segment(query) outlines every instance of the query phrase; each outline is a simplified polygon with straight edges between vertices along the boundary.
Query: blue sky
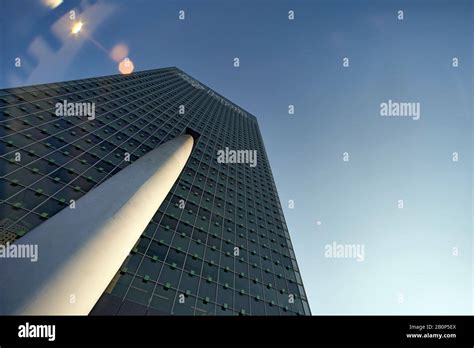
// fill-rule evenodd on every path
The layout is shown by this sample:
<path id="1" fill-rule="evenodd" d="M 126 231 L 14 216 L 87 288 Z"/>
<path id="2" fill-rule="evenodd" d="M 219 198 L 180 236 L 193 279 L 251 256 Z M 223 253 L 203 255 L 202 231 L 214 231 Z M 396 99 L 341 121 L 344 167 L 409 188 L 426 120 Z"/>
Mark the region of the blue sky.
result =
<path id="1" fill-rule="evenodd" d="M 0 88 L 116 74 L 118 65 L 106 54 L 117 44 L 125 44 L 137 71 L 175 65 L 253 114 L 258 118 L 313 314 L 465 314 L 473 311 L 473 221 L 472 216 L 473 94 L 473 2 L 468 0 L 352 1 L 297 1 L 243 0 L 228 2 L 213 0 L 176 1 L 126 0 L 82 1 L 68 0 L 53 10 L 34 0 L 0 0 Z M 421 117 L 416 121 L 407 117 L 380 117 L 379 106 L 388 100 L 420 103 Z M 92 41 L 79 37 L 58 38 L 54 33 L 61 30 L 61 18 L 72 8 L 77 10 Z M 324 257 L 325 245 L 333 243 L 364 245 L 365 258 L 362 263 L 350 258 L 337 259 Z M 22 57 L 22 68 L 14 68 L 14 57 Z M 177 19 L 181 8 L 187 13 L 184 22 Z M 240 57 L 240 68 L 233 68 L 233 57 Z M 295 20 L 288 21 L 288 10 L 295 10 Z M 398 10 L 404 10 L 404 21 L 397 20 Z M 288 115 L 289 104 L 295 105 L 295 115 Z M 459 58 L 459 67 L 452 67 L 453 56 Z M 349 57 L 349 67 L 342 67 L 343 57 Z M 349 153 L 349 162 L 343 162 L 343 152 Z M 460 154 L 457 163 L 452 160 L 453 152 Z M 288 200 L 294 200 L 295 208 L 289 209 Z M 398 200 L 403 200 L 403 210 L 398 207 Z"/>

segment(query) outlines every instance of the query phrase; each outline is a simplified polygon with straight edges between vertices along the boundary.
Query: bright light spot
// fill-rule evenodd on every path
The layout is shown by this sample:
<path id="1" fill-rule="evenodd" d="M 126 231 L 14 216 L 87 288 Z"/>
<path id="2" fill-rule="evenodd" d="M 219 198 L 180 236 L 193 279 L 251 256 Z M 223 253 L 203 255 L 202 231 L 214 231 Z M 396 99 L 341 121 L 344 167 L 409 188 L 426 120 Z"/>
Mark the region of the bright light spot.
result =
<path id="1" fill-rule="evenodd" d="M 46 6 L 51 7 L 49 8 L 54 9 L 63 3 L 63 0 L 42 0 L 42 3 Z"/>
<path id="2" fill-rule="evenodd" d="M 126 58 L 129 52 L 129 50 L 127 46 L 123 44 L 118 44 L 114 46 L 110 53 L 110 56 L 114 61 L 119 62 Z"/>
<path id="3" fill-rule="evenodd" d="M 79 22 L 74 23 L 73 28 L 72 26 L 71 32 L 72 34 L 76 34 L 80 32 L 83 26 L 83 23 L 79 21 Z"/>
<path id="4" fill-rule="evenodd" d="M 129 74 L 133 72 L 134 68 L 133 62 L 128 58 L 124 58 L 119 64 L 118 70 L 123 74 Z"/>

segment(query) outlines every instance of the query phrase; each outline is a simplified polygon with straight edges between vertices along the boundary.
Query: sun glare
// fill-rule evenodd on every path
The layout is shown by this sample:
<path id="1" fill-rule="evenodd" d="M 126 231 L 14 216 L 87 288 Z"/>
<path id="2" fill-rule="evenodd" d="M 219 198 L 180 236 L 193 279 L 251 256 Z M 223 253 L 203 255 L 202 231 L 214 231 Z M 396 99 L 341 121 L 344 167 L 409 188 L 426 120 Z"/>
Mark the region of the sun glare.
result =
<path id="1" fill-rule="evenodd" d="M 78 34 L 81 30 L 83 26 L 83 24 L 80 20 L 79 22 L 74 23 L 73 27 L 72 25 L 71 33 L 74 34 Z"/>

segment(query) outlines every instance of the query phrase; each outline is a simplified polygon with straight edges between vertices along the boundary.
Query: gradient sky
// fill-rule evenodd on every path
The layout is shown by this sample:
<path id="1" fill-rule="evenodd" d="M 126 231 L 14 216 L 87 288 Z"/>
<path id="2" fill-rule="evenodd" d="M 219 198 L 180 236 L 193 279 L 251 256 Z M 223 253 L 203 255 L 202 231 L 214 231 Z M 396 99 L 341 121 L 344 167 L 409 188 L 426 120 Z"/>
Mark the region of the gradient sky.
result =
<path id="1" fill-rule="evenodd" d="M 255 115 L 258 119 L 313 314 L 471 314 L 473 310 L 473 170 L 473 3 L 469 0 L 346 1 L 204 0 L 65 1 L 53 10 L 34 0 L 0 0 L 0 88 L 117 74 L 117 64 L 106 54 L 117 44 L 125 44 L 137 71 L 175 65 Z M 421 120 L 379 116 L 379 105 L 389 99 L 402 102 L 420 102 Z M 325 245 L 333 242 L 365 245 L 365 260 L 324 258 Z M 83 36 L 73 37 L 67 34 L 68 18 L 63 18 L 71 8 L 76 8 L 85 24 Z M 16 56 L 22 57 L 22 68 L 14 68 L 13 63 Z M 186 10 L 186 20 L 178 21 L 179 9 Z M 342 67 L 342 57 L 350 57 L 350 67 Z M 288 21 L 288 10 L 295 10 L 295 21 Z M 240 57 L 240 68 L 233 68 L 233 57 Z M 295 115 L 288 115 L 288 104 L 295 104 Z M 397 20 L 397 10 L 404 10 L 404 21 Z M 452 68 L 452 57 L 459 57 L 459 67 Z M 459 152 L 459 162 L 452 162 L 452 152 Z M 350 162 L 343 162 L 343 152 L 349 152 Z M 405 201 L 403 210 L 396 207 L 399 199 Z M 295 208 L 289 209 L 288 200 L 294 200 Z M 452 255 L 455 247 L 460 251 L 458 256 Z"/>

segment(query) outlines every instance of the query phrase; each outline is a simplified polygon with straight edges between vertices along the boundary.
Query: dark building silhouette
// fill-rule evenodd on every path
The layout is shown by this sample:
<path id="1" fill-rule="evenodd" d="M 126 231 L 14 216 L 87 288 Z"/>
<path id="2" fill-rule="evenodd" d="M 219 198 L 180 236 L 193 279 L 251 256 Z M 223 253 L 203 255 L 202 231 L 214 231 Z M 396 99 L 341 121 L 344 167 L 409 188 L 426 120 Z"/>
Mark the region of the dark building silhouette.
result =
<path id="1" fill-rule="evenodd" d="M 310 315 L 310 310 L 256 118 L 177 68 L 165 68 L 124 75 L 118 75 L 10 89 L 0 90 L 0 245 L 20 239 L 31 230 L 63 209 L 69 209 L 75 201 L 134 161 L 163 143 L 184 133 L 190 133 L 197 139 L 191 157 L 174 186 L 90 314 L 185 315 Z M 218 163 L 218 150 L 256 151 L 257 163 Z M 58 116 L 59 103 L 64 105 L 63 112 L 72 104 L 76 107 Z M 96 115 L 86 114 L 92 104 Z"/>

